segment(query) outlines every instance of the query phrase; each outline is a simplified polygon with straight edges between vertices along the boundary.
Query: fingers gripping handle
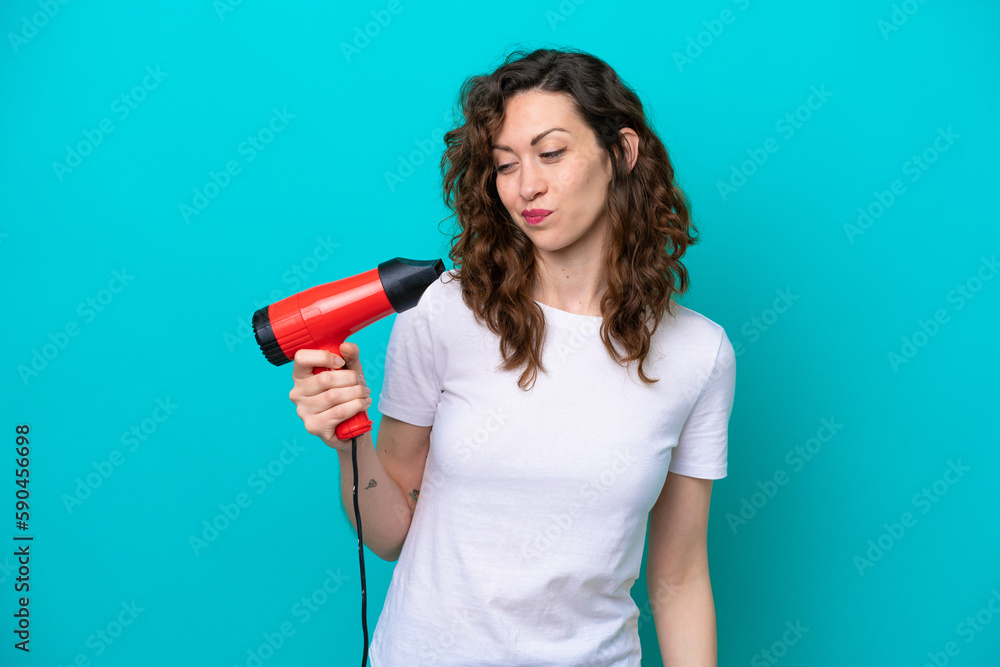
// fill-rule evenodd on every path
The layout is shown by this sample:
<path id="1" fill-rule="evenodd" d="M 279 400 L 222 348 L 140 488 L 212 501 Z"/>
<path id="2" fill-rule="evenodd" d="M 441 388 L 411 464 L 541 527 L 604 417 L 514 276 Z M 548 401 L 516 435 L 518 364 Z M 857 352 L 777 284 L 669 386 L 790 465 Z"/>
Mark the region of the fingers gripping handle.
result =
<path id="1" fill-rule="evenodd" d="M 359 436 L 372 430 L 372 422 L 367 416 L 366 410 L 362 411 L 337 425 L 336 430 L 336 435 L 339 440 L 349 440 L 353 437 Z M 313 367 L 313 375 L 332 369 L 324 367 Z"/>

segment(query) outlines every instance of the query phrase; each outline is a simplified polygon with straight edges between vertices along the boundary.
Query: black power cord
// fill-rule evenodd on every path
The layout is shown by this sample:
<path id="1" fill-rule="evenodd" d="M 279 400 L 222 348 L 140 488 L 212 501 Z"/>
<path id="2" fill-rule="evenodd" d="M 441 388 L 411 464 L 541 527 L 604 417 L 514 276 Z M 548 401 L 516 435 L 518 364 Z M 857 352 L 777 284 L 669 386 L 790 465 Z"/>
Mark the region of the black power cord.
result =
<path id="1" fill-rule="evenodd" d="M 361 617 L 364 636 L 364 645 L 362 667 L 366 667 L 368 660 L 368 648 L 369 640 L 366 619 L 366 596 L 365 573 L 362 533 L 358 496 L 357 436 L 353 436 L 352 441 L 352 459 L 354 480 L 353 493 L 353 501 L 357 527 L 359 559 L 360 563 L 361 595 Z"/>

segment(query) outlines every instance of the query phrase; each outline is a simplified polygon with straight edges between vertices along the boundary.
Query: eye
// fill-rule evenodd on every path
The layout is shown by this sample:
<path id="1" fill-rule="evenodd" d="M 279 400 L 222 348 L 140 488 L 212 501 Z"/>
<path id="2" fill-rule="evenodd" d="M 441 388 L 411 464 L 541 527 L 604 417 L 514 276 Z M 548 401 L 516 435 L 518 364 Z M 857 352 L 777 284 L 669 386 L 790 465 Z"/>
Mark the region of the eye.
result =
<path id="1" fill-rule="evenodd" d="M 542 153 L 539 155 L 546 159 L 553 159 L 562 155 L 566 149 L 559 149 L 559 150 Z M 500 165 L 494 170 L 498 173 L 506 173 L 509 167 L 513 166 L 511 162 L 506 164 Z"/>

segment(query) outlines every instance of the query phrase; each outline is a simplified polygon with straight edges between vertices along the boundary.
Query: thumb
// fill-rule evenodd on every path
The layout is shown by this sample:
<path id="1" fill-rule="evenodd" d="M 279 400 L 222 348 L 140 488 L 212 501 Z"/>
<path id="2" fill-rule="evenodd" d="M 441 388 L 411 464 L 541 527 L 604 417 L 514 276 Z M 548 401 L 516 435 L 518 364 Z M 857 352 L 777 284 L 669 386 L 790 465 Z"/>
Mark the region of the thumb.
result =
<path id="1" fill-rule="evenodd" d="M 360 360 L 360 350 L 356 344 L 350 342 L 346 342 L 340 345 L 340 353 L 345 362 L 343 368 L 357 371 L 360 375 L 362 371 Z"/>

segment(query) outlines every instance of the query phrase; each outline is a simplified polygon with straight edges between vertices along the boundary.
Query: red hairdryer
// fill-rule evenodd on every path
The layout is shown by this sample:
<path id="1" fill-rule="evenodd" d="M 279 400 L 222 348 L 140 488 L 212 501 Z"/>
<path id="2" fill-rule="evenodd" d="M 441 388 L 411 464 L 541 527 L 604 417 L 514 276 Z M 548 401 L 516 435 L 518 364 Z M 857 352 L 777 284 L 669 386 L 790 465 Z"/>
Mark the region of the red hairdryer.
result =
<path id="1" fill-rule="evenodd" d="M 256 311 L 251 320 L 257 342 L 268 361 L 277 366 L 290 362 L 299 349 L 324 349 L 340 355 L 340 345 L 353 333 L 394 312 L 402 312 L 416 305 L 425 289 L 446 270 L 441 260 L 415 260 L 396 258 L 379 264 L 377 268 L 357 275 L 307 289 Z M 371 430 L 372 423 L 364 411 L 337 425 L 336 434 L 340 440 L 348 440 Z M 316 366 L 314 374 L 330 369 Z"/>

